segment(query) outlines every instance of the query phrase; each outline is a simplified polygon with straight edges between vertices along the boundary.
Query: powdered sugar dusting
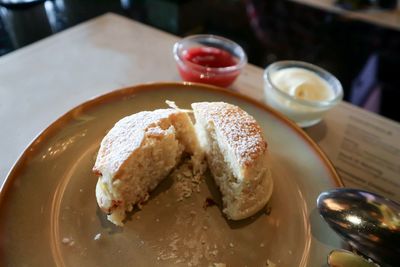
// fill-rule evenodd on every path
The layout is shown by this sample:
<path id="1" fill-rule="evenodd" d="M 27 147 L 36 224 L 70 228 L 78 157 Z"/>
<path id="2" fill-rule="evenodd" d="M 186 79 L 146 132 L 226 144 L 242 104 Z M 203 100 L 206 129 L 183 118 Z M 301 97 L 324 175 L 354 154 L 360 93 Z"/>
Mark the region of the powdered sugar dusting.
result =
<path id="1" fill-rule="evenodd" d="M 262 135 L 262 130 L 254 118 L 238 107 L 224 102 L 201 102 L 192 104 L 193 109 L 198 112 L 209 121 L 212 121 L 218 131 L 219 131 L 227 138 L 225 140 L 234 151 L 241 165 L 249 165 L 258 157 L 265 152 L 267 145 Z"/>
<path id="2" fill-rule="evenodd" d="M 116 123 L 114 127 L 109 131 L 102 141 L 96 161 L 95 165 L 93 169 L 96 172 L 102 174 L 104 169 L 109 173 L 116 173 L 119 168 L 122 164 L 131 154 L 134 150 L 138 149 L 143 141 L 148 128 L 155 128 L 151 131 L 155 132 L 156 126 L 164 120 L 169 118 L 169 116 L 175 113 L 180 113 L 180 111 L 173 109 L 159 109 L 154 111 L 144 111 L 125 117 Z"/>

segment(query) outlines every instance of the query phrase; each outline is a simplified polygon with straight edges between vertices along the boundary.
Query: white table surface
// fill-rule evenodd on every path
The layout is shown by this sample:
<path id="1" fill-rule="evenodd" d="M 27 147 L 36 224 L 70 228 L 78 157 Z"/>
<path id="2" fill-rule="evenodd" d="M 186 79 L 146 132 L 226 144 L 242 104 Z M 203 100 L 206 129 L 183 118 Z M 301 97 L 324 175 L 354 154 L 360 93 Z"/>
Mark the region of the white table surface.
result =
<path id="1" fill-rule="evenodd" d="M 0 122 L 2 126 L 0 133 L 0 185 L 18 157 L 38 134 L 61 115 L 86 100 L 115 89 L 140 83 L 158 81 L 180 81 L 171 50 L 177 37 L 114 14 L 109 13 L 6 55 L 0 58 Z M 342 134 L 339 130 L 349 112 L 400 129 L 398 124 L 343 102 L 326 116 L 322 124 L 306 130 L 311 136 L 328 154 L 335 150 L 336 144 L 332 144 L 332 140 L 339 142 Z M 261 101 L 263 97 L 263 70 L 249 64 L 234 85 L 232 89 Z"/>

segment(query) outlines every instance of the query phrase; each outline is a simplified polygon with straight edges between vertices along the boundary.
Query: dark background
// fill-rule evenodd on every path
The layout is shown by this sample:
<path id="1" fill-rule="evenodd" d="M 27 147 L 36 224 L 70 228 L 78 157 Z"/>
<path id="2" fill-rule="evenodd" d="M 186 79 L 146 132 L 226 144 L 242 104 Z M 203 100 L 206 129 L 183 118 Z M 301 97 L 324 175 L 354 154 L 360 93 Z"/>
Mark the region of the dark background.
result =
<path id="1" fill-rule="evenodd" d="M 345 93 L 345 100 L 394 120 L 400 121 L 400 113 L 396 103 L 400 100 L 400 32 L 360 21 L 351 19 L 290 1 L 278 0 L 261 0 L 257 1 L 245 0 L 181 0 L 54 0 L 48 0 L 41 3 L 22 6 L 3 6 L 0 10 L 0 56 L 35 41 L 107 12 L 114 12 L 142 22 L 180 36 L 201 33 L 210 33 L 224 36 L 237 42 L 244 48 L 251 63 L 263 68 L 274 61 L 287 59 L 307 61 L 321 66 L 337 76 L 342 83 Z"/>

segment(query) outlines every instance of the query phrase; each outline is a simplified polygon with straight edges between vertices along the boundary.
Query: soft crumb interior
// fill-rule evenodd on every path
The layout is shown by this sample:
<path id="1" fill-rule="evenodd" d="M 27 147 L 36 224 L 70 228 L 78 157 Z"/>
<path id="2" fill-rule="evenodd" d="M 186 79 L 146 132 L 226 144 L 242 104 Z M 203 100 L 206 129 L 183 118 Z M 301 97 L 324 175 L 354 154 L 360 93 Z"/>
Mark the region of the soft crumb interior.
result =
<path id="1" fill-rule="evenodd" d="M 234 206 L 236 201 L 237 201 L 236 197 L 240 195 L 241 185 L 237 182 L 237 178 L 233 173 L 229 165 L 226 161 L 221 151 L 216 136 L 215 128 L 211 122 L 207 126 L 207 131 L 201 131 L 203 135 L 201 138 L 204 140 L 207 140 L 207 159 L 208 165 L 212 172 L 214 179 L 222 194 L 223 205 L 225 209 L 230 209 L 230 206 Z"/>
<path id="2" fill-rule="evenodd" d="M 112 189 L 113 198 L 118 199 L 122 201 L 109 217 L 115 223 L 120 225 L 125 216 L 125 211 L 130 211 L 135 203 L 139 203 L 147 200 L 149 191 L 153 190 L 169 173 L 180 161 L 184 148 L 180 143 L 176 137 L 176 132 L 175 127 L 171 126 L 165 130 L 159 127 L 152 128 L 148 129 L 143 143 L 141 149 L 132 155 L 124 164 L 123 172 L 114 178 Z"/>
<path id="3" fill-rule="evenodd" d="M 180 113 L 177 117 L 172 120 L 173 125 L 177 131 L 176 134 L 178 141 L 183 145 L 185 149 L 184 151 L 191 155 L 191 162 L 194 175 L 195 174 L 201 175 L 205 171 L 206 167 L 204 159 L 204 153 L 201 148 L 196 134 L 195 129 L 188 114 L 184 113 Z"/>

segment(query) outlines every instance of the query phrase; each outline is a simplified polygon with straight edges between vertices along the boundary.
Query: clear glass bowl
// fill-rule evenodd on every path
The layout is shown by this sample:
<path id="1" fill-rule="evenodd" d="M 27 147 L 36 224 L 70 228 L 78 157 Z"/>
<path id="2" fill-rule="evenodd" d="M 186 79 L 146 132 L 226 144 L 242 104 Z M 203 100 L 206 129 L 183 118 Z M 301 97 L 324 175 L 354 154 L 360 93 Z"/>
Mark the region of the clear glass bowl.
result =
<path id="1" fill-rule="evenodd" d="M 241 46 L 231 40 L 215 35 L 192 35 L 181 40 L 174 45 L 173 50 L 174 58 L 177 64 L 178 70 L 183 80 L 187 81 L 205 83 L 219 86 L 226 87 L 232 84 L 240 73 L 242 69 L 247 63 L 247 56 Z M 215 56 L 215 51 L 219 56 L 223 55 L 232 64 L 214 64 L 208 65 L 203 63 L 208 59 Z M 201 60 L 195 63 L 192 56 L 201 51 Z"/>
<path id="2" fill-rule="evenodd" d="M 295 122 L 301 127 L 306 127 L 314 125 L 320 121 L 325 113 L 340 102 L 343 97 L 343 90 L 341 84 L 335 76 L 323 69 L 315 65 L 309 63 L 298 61 L 278 61 L 268 66 L 264 72 L 264 86 L 265 100 L 268 105 L 282 113 Z M 311 71 L 327 82 L 334 95 L 332 99 L 322 101 L 318 101 L 301 99 L 295 97 L 286 92 L 281 90 L 272 82 L 271 77 L 273 73 L 286 68 L 291 68 L 293 67 L 302 68 Z"/>

